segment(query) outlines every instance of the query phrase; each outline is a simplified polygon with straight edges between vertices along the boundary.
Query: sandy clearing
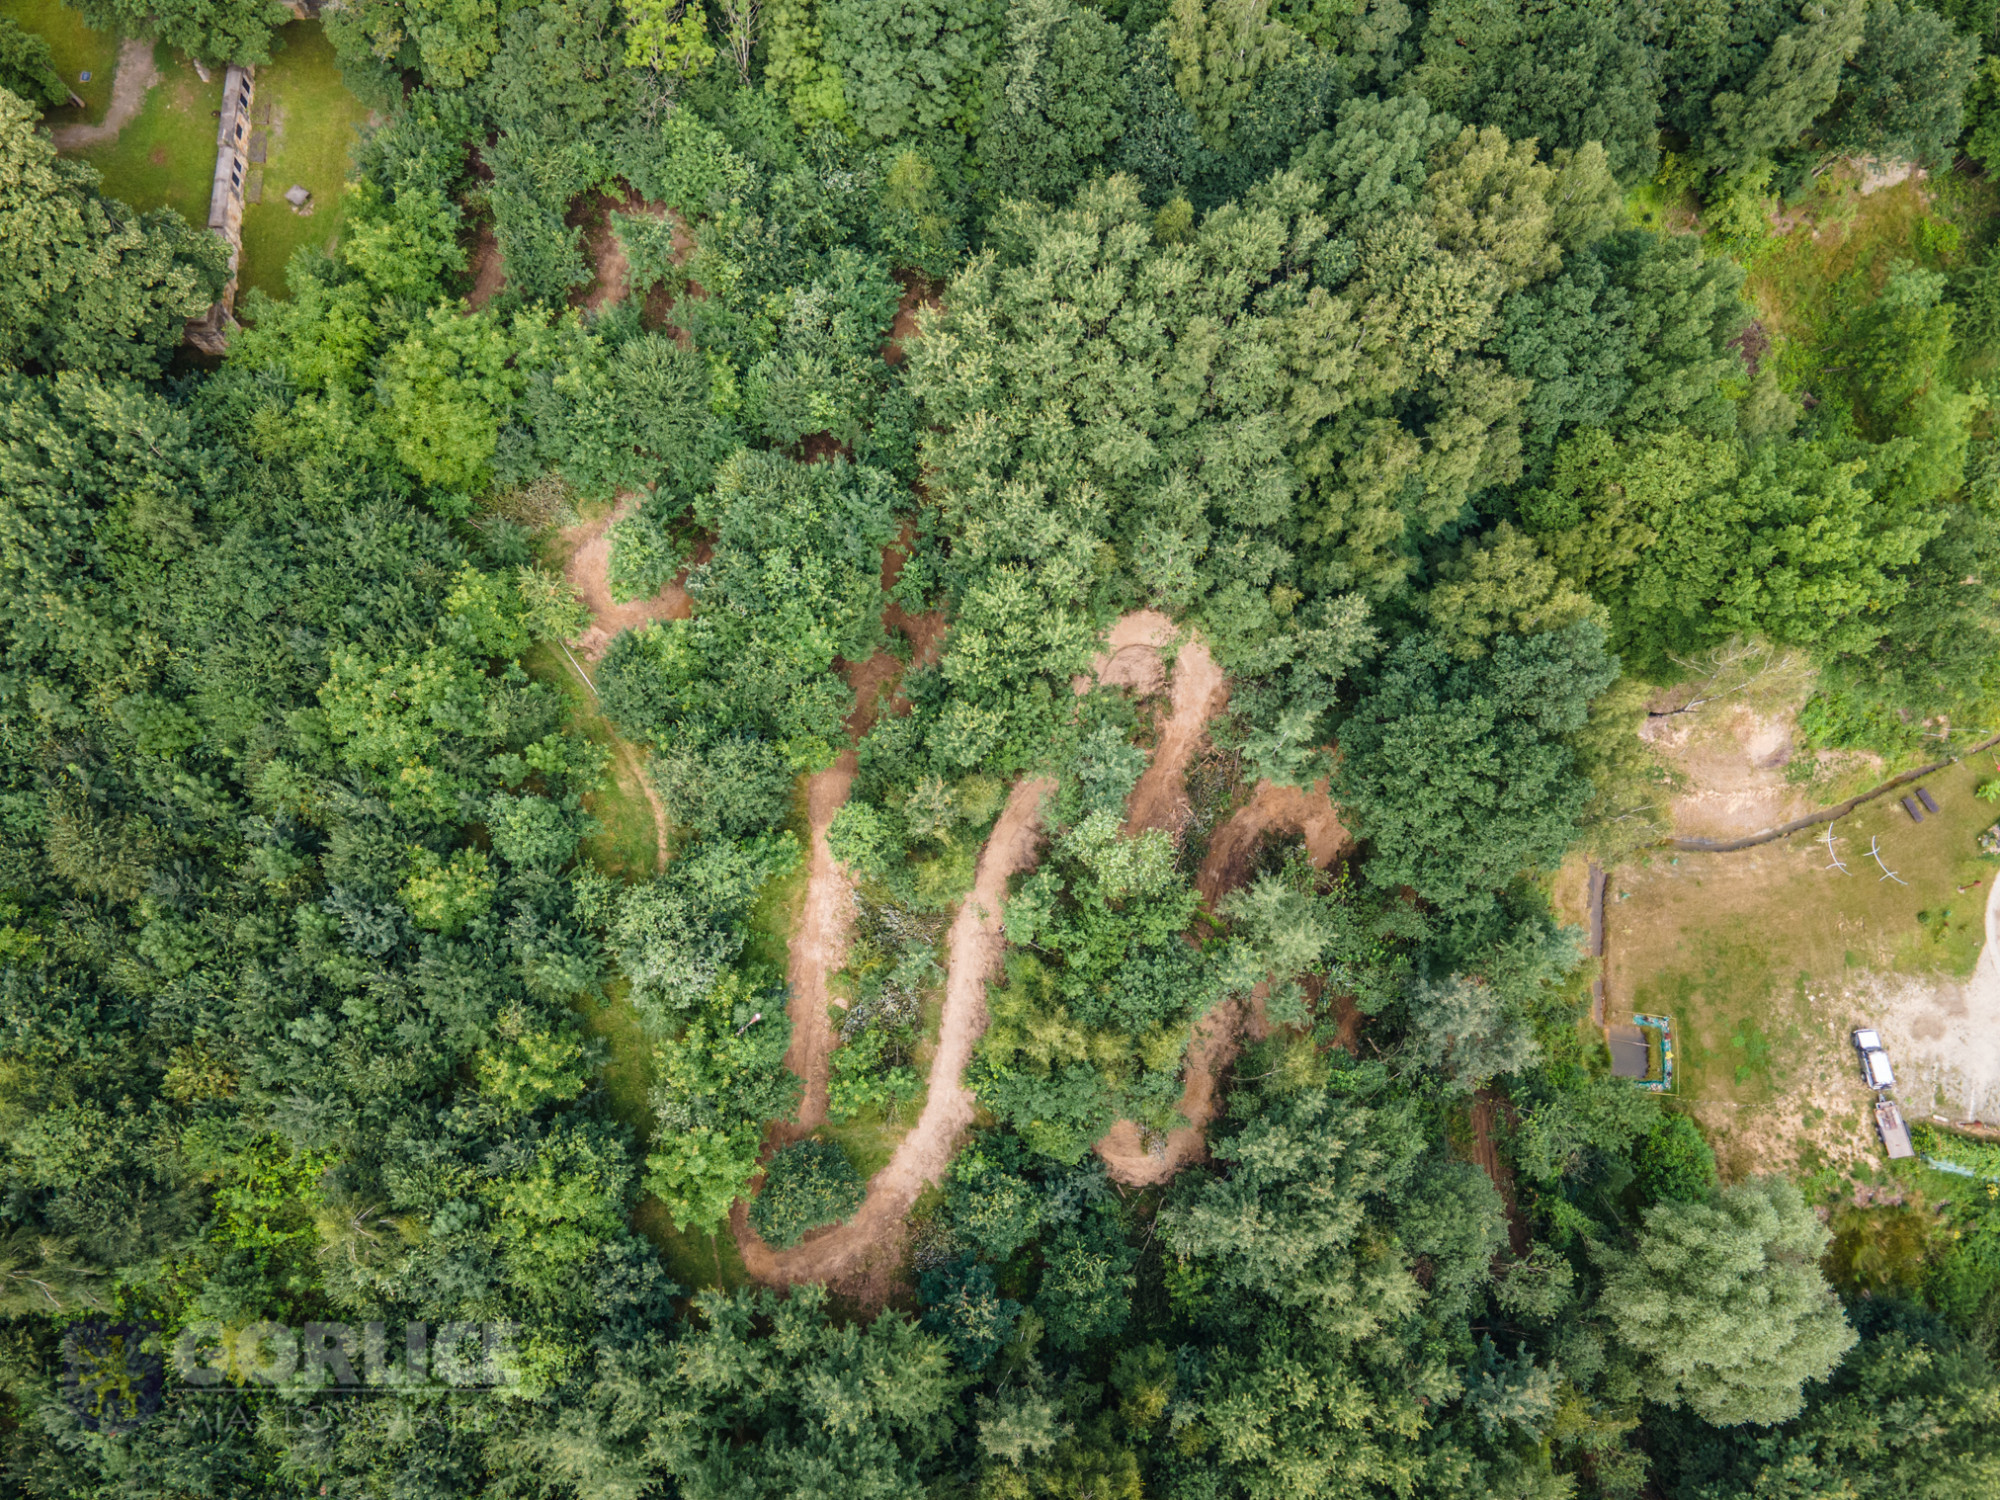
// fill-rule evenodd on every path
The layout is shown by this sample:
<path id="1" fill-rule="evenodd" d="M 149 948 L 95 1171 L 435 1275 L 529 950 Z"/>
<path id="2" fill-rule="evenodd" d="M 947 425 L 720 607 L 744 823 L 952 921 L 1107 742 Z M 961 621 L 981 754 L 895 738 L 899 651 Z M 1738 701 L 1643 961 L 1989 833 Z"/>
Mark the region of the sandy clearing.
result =
<path id="1" fill-rule="evenodd" d="M 905 1216 L 924 1188 L 941 1180 L 961 1137 L 973 1122 L 975 1101 L 962 1076 L 987 1020 L 986 985 L 998 970 L 1005 945 L 1003 918 L 1008 879 L 1033 865 L 1038 852 L 1042 803 L 1055 784 L 1044 777 L 1017 781 L 979 857 L 972 892 L 963 903 L 949 933 L 946 991 L 937 1047 L 931 1063 L 925 1104 L 915 1125 L 897 1146 L 889 1164 L 871 1179 L 862 1206 L 853 1217 L 786 1251 L 774 1251 L 750 1228 L 744 1199 L 733 1206 L 730 1223 L 750 1275 L 763 1282 L 834 1281 L 900 1258 Z"/>
<path id="2" fill-rule="evenodd" d="M 111 143 L 142 109 L 147 92 L 162 79 L 154 60 L 154 43 L 147 39 L 129 38 L 121 43 L 116 65 L 111 98 L 103 120 L 95 124 L 73 124 L 57 127 L 51 131 L 51 139 L 59 152 L 75 152 Z"/>
<path id="3" fill-rule="evenodd" d="M 2000 1120 L 2000 878 L 1990 881 L 1984 916 L 1985 941 L 1973 973 L 1961 982 L 1941 982 L 1906 976 L 1871 976 L 1862 989 L 1874 1002 L 1873 1023 L 1881 1033 L 1899 1079 L 1897 1094 L 1908 1117 L 1920 1120 L 1935 1112 L 1953 1120 Z"/>
<path id="4" fill-rule="evenodd" d="M 691 618 L 693 602 L 684 589 L 685 570 L 650 599 L 621 604 L 613 599 L 608 578 L 611 549 L 610 529 L 636 509 L 641 497 L 634 491 L 621 495 L 613 509 L 600 519 L 563 531 L 560 544 L 567 558 L 563 573 L 591 614 L 592 622 L 570 645 L 585 661 L 600 661 L 617 634 L 658 620 Z"/>

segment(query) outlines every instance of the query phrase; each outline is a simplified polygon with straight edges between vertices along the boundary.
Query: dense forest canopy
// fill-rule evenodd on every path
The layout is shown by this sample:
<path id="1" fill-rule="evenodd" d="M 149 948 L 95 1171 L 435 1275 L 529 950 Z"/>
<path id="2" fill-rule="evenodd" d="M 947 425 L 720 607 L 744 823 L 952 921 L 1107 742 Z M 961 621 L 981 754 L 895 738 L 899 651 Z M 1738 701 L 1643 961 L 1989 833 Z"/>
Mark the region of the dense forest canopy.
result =
<path id="1" fill-rule="evenodd" d="M 2000 709 L 2000 462 L 1986 387 L 1999 347 L 2000 11 L 1916 0 L 1435 0 L 348 0 L 318 19 L 368 106 L 339 241 L 297 252 L 281 299 L 250 291 L 219 361 L 177 347 L 231 274 L 221 243 L 168 209 L 134 212 L 41 128 L 67 89 L 34 30 L 0 18 L 0 1480 L 8 1496 L 954 1497 L 1000 1500 L 1968 1496 L 2000 1493 L 2000 1212 L 1982 1197 L 1829 1228 L 1822 1184 L 1721 1170 L 1689 1115 L 1613 1076 L 1586 1015 L 1592 971 L 1547 879 L 1573 850 L 1618 853 L 1656 836 L 1660 776 L 1636 737 L 1652 690 L 1731 642 L 1795 648 L 1819 674 L 1800 723 L 1814 744 L 1907 757 Z M 1923 166 L 1946 208 L 1832 289 L 1826 315 L 1754 321 L 1743 269 L 1785 208 L 1852 160 Z M 1167 742 L 1106 633 L 1158 618 L 1174 699 L 1205 670 L 1221 685 L 1191 710 L 1222 800 L 1328 797 L 1351 841 L 1336 861 L 1273 836 L 1216 883 L 1221 834 L 1143 816 Z M 267 0 L 87 0 L 87 17 L 213 62 L 265 62 L 290 11 Z M 888 1213 L 883 1162 L 841 1145 L 952 1107 L 946 1152 Z M 826 875 L 853 920 L 830 1023 L 795 980 Z M 875 1280 L 782 1272 L 844 1222 L 897 1250 Z M 441 1378 L 466 1327 L 504 1330 L 506 1384 L 466 1391 Z M 562 575 L 568 526 L 598 526 L 607 599 L 586 606 Z M 163 1388 L 92 1383 L 126 1355 L 167 1359 Z M 1169 1166 L 1142 1180 L 1118 1165 L 1120 1131 Z"/>

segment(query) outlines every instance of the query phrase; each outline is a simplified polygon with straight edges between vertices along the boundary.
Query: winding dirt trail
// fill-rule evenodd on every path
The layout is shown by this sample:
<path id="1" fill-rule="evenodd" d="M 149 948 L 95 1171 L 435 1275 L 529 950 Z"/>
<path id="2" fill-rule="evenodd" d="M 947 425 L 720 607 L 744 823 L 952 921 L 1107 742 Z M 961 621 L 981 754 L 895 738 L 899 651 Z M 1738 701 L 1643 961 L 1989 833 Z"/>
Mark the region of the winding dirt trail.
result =
<path id="1" fill-rule="evenodd" d="M 1038 853 L 1042 803 L 1055 784 L 1044 777 L 1017 781 L 978 859 L 973 889 L 961 907 L 948 936 L 948 968 L 942 1021 L 922 1112 L 912 1130 L 899 1142 L 888 1165 L 870 1180 L 863 1204 L 853 1217 L 784 1252 L 768 1247 L 748 1224 L 746 1200 L 735 1203 L 729 1222 L 748 1271 L 759 1281 L 776 1284 L 843 1279 L 871 1269 L 891 1269 L 901 1258 L 905 1217 L 924 1187 L 941 1180 L 958 1143 L 974 1118 L 975 1101 L 962 1076 L 986 1023 L 986 984 L 999 967 L 1005 944 L 1003 917 L 1008 879 L 1033 865 Z"/>
<path id="2" fill-rule="evenodd" d="M 121 44 L 115 68 L 111 98 L 103 120 L 95 124 L 69 124 L 54 128 L 50 135 L 59 153 L 82 151 L 113 142 L 142 109 L 146 95 L 162 78 L 154 59 L 154 43 L 149 39 L 127 38 Z"/>
<path id="3" fill-rule="evenodd" d="M 1246 1041 L 1260 1041 L 1270 1031 L 1263 1007 L 1268 987 L 1260 984 L 1247 996 L 1224 1001 L 1196 1023 L 1186 1057 L 1180 1112 L 1188 1122 L 1148 1145 L 1136 1122 L 1120 1119 L 1094 1147 L 1113 1179 L 1130 1186 L 1157 1185 L 1206 1156 L 1206 1129 L 1218 1111 L 1218 1083 Z M 1225 895 L 1247 882 L 1257 847 L 1267 830 L 1295 830 L 1303 834 L 1311 862 L 1324 869 L 1350 844 L 1322 780 L 1310 793 L 1261 781 L 1252 796 L 1215 834 L 1195 882 L 1205 904 L 1214 913 Z M 1185 809 L 1184 773 L 1199 738 L 1198 732 L 1185 740 L 1186 754 L 1153 794 L 1152 809 Z M 1174 719 L 1181 718 L 1178 671 Z M 1136 808 L 1144 778 L 1133 799 Z"/>
<path id="4" fill-rule="evenodd" d="M 842 665 L 842 674 L 857 698 L 845 724 L 851 743 L 831 767 L 810 777 L 807 786 L 809 841 L 807 881 L 803 901 L 790 938 L 787 977 L 791 998 L 787 1008 L 794 1030 L 784 1063 L 804 1082 L 804 1093 L 796 1119 L 774 1125 L 769 1140 L 780 1145 L 803 1137 L 825 1122 L 834 1031 L 829 1014 L 831 976 L 844 967 L 855 914 L 853 882 L 834 857 L 828 839 L 831 822 L 848 800 L 859 765 L 855 745 L 870 729 L 885 700 L 891 713 L 906 713 L 911 705 L 896 691 L 905 665 L 887 651 L 879 651 L 865 661 Z M 885 628 L 904 631 L 913 642 L 912 668 L 935 662 L 944 632 L 940 615 L 909 616 L 892 603 L 884 613 Z M 884 549 L 881 585 L 885 593 L 894 587 L 907 558 L 908 537 Z"/>
<path id="5" fill-rule="evenodd" d="M 1303 836 L 1311 863 L 1324 870 L 1350 845 L 1351 839 L 1330 799 L 1327 780 L 1320 779 L 1309 792 L 1260 780 L 1249 802 L 1237 810 L 1213 836 L 1196 882 L 1205 904 L 1212 913 L 1229 892 L 1247 883 L 1261 839 L 1267 831 L 1296 831 Z"/>
<path id="6" fill-rule="evenodd" d="M 831 823 L 848 799 L 858 768 L 857 752 L 852 747 L 842 752 L 833 766 L 811 776 L 806 787 L 810 845 L 805 895 L 789 939 L 788 981 L 791 1040 L 784 1062 L 804 1083 L 804 1092 L 795 1120 L 778 1123 L 770 1132 L 773 1143 L 784 1144 L 805 1136 L 826 1121 L 834 1033 L 829 1014 L 829 977 L 843 967 L 854 918 L 853 886 L 833 856 L 827 837 Z"/>
<path id="7" fill-rule="evenodd" d="M 633 513 L 642 498 L 635 492 L 621 495 L 613 509 L 598 520 L 567 529 L 561 534 L 560 545 L 567 559 L 562 573 L 590 612 L 591 624 L 569 644 L 584 661 L 600 661 L 617 634 L 659 620 L 691 618 L 692 600 L 685 590 L 686 570 L 649 599 L 620 604 L 613 599 L 608 576 L 612 546 L 610 531 L 615 524 Z"/>
<path id="8" fill-rule="evenodd" d="M 618 632 L 657 620 L 691 617 L 692 601 L 684 590 L 685 571 L 650 600 L 619 604 L 613 600 L 608 579 L 611 527 L 637 507 L 640 496 L 627 493 L 603 518 L 561 532 L 559 543 L 566 559 L 562 574 L 587 607 L 592 621 L 566 648 L 583 661 L 600 661 Z M 668 815 L 635 746 L 622 739 L 615 740 L 614 761 L 625 777 L 635 785 L 648 803 L 654 822 L 657 870 L 664 871 L 671 856 Z"/>

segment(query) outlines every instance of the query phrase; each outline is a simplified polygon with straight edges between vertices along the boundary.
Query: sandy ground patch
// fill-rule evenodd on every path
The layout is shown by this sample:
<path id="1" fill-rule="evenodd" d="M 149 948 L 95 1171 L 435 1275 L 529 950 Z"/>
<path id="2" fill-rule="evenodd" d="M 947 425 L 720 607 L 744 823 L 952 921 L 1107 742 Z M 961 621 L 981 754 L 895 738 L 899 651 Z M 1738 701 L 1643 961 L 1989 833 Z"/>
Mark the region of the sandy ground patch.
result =
<path id="1" fill-rule="evenodd" d="M 1985 943 L 1972 976 L 1962 982 L 1932 981 L 1900 975 L 1872 976 L 1857 988 L 1869 1007 L 1870 1021 L 1882 1034 L 1898 1078 L 1897 1095 L 1912 1119 L 1936 1113 L 1952 1120 L 2000 1121 L 2000 882 L 1989 879 L 1984 918 Z"/>
<path id="2" fill-rule="evenodd" d="M 69 124 L 52 129 L 51 138 L 59 152 L 76 152 L 111 143 L 142 110 L 147 92 L 162 78 L 154 61 L 154 43 L 151 39 L 128 38 L 120 44 L 111 100 L 103 120 L 95 124 Z"/>

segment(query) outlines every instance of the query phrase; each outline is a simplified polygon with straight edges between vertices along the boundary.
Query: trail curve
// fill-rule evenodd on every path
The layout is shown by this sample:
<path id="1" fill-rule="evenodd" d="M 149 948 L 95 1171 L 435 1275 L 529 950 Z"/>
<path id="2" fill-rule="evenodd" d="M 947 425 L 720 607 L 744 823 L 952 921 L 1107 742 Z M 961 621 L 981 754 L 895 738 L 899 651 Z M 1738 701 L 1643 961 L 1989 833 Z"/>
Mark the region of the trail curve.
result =
<path id="1" fill-rule="evenodd" d="M 1184 1087 L 1179 1109 L 1186 1122 L 1149 1146 L 1136 1122 L 1117 1121 L 1094 1148 L 1114 1179 L 1129 1186 L 1157 1185 L 1206 1156 L 1206 1130 L 1217 1112 L 1219 1082 L 1246 1040 L 1260 1040 L 1269 1032 L 1264 1010 L 1267 986 L 1259 985 L 1249 995 L 1221 1002 L 1195 1025 L 1184 1062 Z M 1324 869 L 1348 847 L 1349 839 L 1322 780 L 1309 792 L 1262 781 L 1246 804 L 1216 832 L 1195 882 L 1205 904 L 1212 913 L 1229 892 L 1247 882 L 1254 854 L 1264 833 L 1274 829 L 1296 829 L 1304 836 L 1310 860 Z M 1186 800 L 1178 779 L 1170 793 L 1161 793 L 1155 805 L 1173 807 Z"/>
<path id="2" fill-rule="evenodd" d="M 1005 946 L 1004 913 L 1008 879 L 1036 862 L 1043 800 L 1055 787 L 1048 778 L 1025 778 L 1016 784 L 978 859 L 973 888 L 961 906 L 949 934 L 945 999 L 937 1046 L 931 1062 L 925 1103 L 915 1125 L 896 1147 L 889 1164 L 870 1180 L 863 1204 L 854 1216 L 788 1250 L 773 1250 L 749 1226 L 746 1200 L 737 1200 L 729 1221 L 747 1269 L 757 1281 L 775 1284 L 833 1280 L 900 1259 L 904 1219 L 924 1187 L 941 1180 L 961 1137 L 972 1123 L 976 1103 L 962 1076 L 987 1022 L 986 985 L 998 970 Z"/>

